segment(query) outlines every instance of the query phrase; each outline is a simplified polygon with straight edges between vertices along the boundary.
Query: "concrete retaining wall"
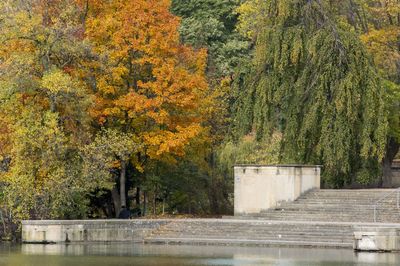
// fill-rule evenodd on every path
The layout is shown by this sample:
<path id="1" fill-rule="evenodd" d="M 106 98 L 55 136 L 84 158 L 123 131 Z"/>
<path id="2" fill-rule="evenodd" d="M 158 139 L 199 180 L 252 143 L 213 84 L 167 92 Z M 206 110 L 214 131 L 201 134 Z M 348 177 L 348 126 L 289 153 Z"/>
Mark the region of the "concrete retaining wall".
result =
<path id="1" fill-rule="evenodd" d="M 388 252 L 400 250 L 400 232 L 399 228 L 389 227 L 388 228 L 382 227 L 371 227 L 354 226 L 354 244 L 353 248 L 358 251 L 384 251 Z"/>
<path id="2" fill-rule="evenodd" d="M 239 165 L 234 167 L 234 177 L 235 181 L 234 196 L 234 209 L 235 215 L 250 214 L 255 214 L 267 209 L 279 206 L 279 202 L 294 201 L 302 194 L 312 189 L 316 189 L 320 188 L 320 166 L 311 166 L 291 165 L 273 166 L 251 165 Z"/>
<path id="3" fill-rule="evenodd" d="M 70 221 L 66 220 L 60 221 L 51 220 L 47 221 L 40 220 L 36 221 L 28 220 L 30 221 L 22 221 L 22 241 L 26 243 L 56 243 L 79 242 L 115 242 L 124 241 L 141 242 L 148 233 L 169 222 L 168 221 L 160 220 L 153 221 L 149 220 L 90 220 Z"/>

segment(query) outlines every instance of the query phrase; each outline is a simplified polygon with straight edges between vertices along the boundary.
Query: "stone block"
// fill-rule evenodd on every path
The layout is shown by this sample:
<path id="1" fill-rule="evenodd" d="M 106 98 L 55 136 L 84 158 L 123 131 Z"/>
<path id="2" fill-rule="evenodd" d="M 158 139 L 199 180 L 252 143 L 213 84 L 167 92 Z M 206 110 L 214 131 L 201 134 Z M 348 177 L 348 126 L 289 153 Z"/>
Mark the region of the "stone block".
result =
<path id="1" fill-rule="evenodd" d="M 307 191 L 320 188 L 320 166 L 292 165 L 278 165 L 274 166 L 256 165 L 238 165 L 234 167 L 234 209 L 235 215 L 250 214 L 256 214 L 268 209 L 277 207 L 283 202 L 290 202 L 295 200 Z"/>
<path id="2" fill-rule="evenodd" d="M 355 228 L 354 237 L 354 242 L 353 249 L 359 251 L 370 251 L 383 252 L 400 251 L 400 229 L 396 228 L 372 227 L 363 227 L 359 228 Z"/>

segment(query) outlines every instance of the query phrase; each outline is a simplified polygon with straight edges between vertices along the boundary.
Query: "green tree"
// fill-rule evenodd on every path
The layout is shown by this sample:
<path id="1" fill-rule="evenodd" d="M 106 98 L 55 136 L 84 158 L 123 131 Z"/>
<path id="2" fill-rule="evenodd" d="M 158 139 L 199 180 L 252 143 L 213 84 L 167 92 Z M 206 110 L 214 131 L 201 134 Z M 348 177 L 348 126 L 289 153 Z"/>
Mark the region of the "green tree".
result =
<path id="1" fill-rule="evenodd" d="M 114 205 L 115 215 L 118 216 L 122 208 L 127 208 L 127 192 L 126 188 L 127 178 L 127 169 L 129 162 L 134 154 L 137 154 L 143 147 L 139 143 L 138 137 L 131 133 L 124 133 L 118 130 L 112 129 L 102 129 L 97 135 L 93 142 L 83 147 L 84 167 L 84 172 L 85 176 L 94 176 L 101 180 L 106 180 L 109 182 Z M 114 178 L 112 171 L 112 169 L 119 169 L 120 174 L 119 178 Z M 116 181 L 119 181 L 119 192 L 115 185 Z"/>
<path id="2" fill-rule="evenodd" d="M 386 104 L 388 112 L 389 129 L 385 155 L 383 162 L 383 186 L 392 186 L 392 176 L 391 165 L 393 160 L 399 152 L 400 144 L 400 48 L 400 2 L 396 0 L 383 0 L 385 1 L 372 0 L 363 2 L 359 1 L 359 5 L 355 12 L 359 14 L 365 14 L 362 21 L 364 26 L 359 30 L 361 39 L 364 43 L 379 69 L 380 76 L 384 79 L 384 83 L 386 90 Z"/>
<path id="3" fill-rule="evenodd" d="M 357 182 L 364 183 L 372 182 L 378 175 L 379 163 L 383 156 L 386 141 L 387 125 L 384 102 L 385 93 L 382 82 L 369 57 L 367 50 L 354 32 L 349 31 L 348 24 L 342 24 L 333 13 L 335 7 L 326 1 L 310 1 L 300 0 L 278 1 L 269 0 L 264 2 L 264 7 L 258 9 L 267 14 L 261 23 L 263 29 L 258 32 L 250 29 L 246 31 L 256 34 L 256 44 L 252 70 L 239 88 L 237 102 L 235 109 L 234 134 L 239 137 L 254 131 L 258 140 L 268 139 L 272 132 L 279 131 L 282 135 L 280 150 L 280 162 L 291 163 L 311 163 L 324 165 L 324 180 L 335 187 L 339 187 Z M 249 23 L 250 27 L 255 24 Z"/>
<path id="4" fill-rule="evenodd" d="M 208 57 L 207 72 L 212 85 L 219 85 L 219 81 L 224 77 L 233 75 L 235 68 L 239 65 L 242 60 L 248 56 L 249 42 L 236 31 L 237 17 L 236 8 L 240 5 L 240 0 L 173 0 L 171 9 L 173 13 L 181 17 L 180 36 L 183 42 L 191 45 L 196 48 L 208 48 Z"/>
<path id="5" fill-rule="evenodd" d="M 347 25 L 349 30 L 357 34 L 366 47 L 374 62 L 378 69 L 379 76 L 382 78 L 385 91 L 386 109 L 387 107 L 389 126 L 385 155 L 383 161 L 383 171 L 382 186 L 391 186 L 391 165 L 393 160 L 398 153 L 400 146 L 400 123 L 399 119 L 400 93 L 400 37 L 400 2 L 396 0 L 348 0 L 346 1 L 341 1 L 339 5 L 335 5 L 335 13 L 337 18 L 342 24 Z"/>
<path id="6" fill-rule="evenodd" d="M 195 168 L 199 179 L 204 180 L 206 184 L 204 188 L 207 192 L 211 212 L 218 213 L 226 213 L 229 208 L 229 192 L 232 188 L 229 173 L 222 172 L 217 168 L 218 161 L 217 154 L 222 141 L 227 134 L 230 117 L 230 84 L 234 77 L 236 68 L 248 60 L 250 45 L 248 38 L 240 35 L 236 28 L 238 17 L 236 10 L 241 2 L 237 0 L 172 0 L 172 12 L 182 18 L 181 25 L 179 30 L 181 41 L 197 48 L 206 48 L 208 52 L 206 73 L 210 87 L 210 94 L 206 117 L 208 118 L 203 124 L 209 128 L 211 139 L 197 148 L 207 151 L 206 154 L 200 153 L 192 153 L 193 156 L 188 156 L 187 161 L 178 165 L 182 167 L 188 167 Z M 177 171 L 184 172 L 187 170 L 178 168 Z M 197 168 L 192 162 L 197 161 Z"/>

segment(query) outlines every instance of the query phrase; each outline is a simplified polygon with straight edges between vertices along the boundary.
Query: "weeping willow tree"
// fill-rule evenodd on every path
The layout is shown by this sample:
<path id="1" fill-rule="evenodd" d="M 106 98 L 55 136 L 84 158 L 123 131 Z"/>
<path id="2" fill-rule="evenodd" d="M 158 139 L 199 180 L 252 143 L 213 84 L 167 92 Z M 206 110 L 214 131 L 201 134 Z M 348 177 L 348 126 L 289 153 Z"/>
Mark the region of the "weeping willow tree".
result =
<path id="1" fill-rule="evenodd" d="M 281 163 L 303 163 L 322 164 L 324 168 L 323 175 L 325 181 L 336 188 L 356 183 L 371 183 L 378 177 L 379 163 L 384 154 L 387 126 L 384 103 L 384 90 L 378 75 L 363 45 L 357 36 L 349 30 L 343 22 L 336 21 L 335 16 L 331 14 L 332 6 L 331 1 L 315 0 L 267 0 L 263 1 L 253 0 L 264 5 L 260 10 L 264 13 L 257 29 L 247 32 L 256 32 L 254 57 L 251 71 L 242 81 L 238 81 L 239 86 L 234 112 L 233 130 L 237 140 L 251 132 L 255 133 L 259 142 L 268 139 L 276 130 L 282 134 L 282 140 L 280 144 L 279 159 Z"/>

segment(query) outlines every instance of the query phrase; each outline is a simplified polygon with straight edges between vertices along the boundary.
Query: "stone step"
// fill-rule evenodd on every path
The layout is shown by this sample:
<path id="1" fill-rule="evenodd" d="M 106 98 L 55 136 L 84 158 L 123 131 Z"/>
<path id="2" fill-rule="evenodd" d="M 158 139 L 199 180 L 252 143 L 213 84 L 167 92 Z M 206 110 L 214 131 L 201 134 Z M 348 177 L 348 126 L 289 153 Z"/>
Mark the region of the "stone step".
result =
<path id="1" fill-rule="evenodd" d="M 250 214 L 246 216 L 269 220 L 306 221 L 329 221 L 352 222 L 362 222 L 367 221 L 372 222 L 374 219 L 374 205 L 378 199 L 382 199 L 385 195 L 387 197 L 380 201 L 378 206 L 376 207 L 377 221 L 386 222 L 400 222 L 400 209 L 397 209 L 397 190 L 391 189 L 368 189 L 364 190 L 314 190 L 304 194 L 300 198 L 293 202 L 282 202 L 279 206 L 274 209 L 265 210 L 258 214 L 254 215 Z"/>
<path id="2" fill-rule="evenodd" d="M 160 236 L 187 236 L 210 237 L 214 237 L 218 236 L 229 237 L 242 237 L 263 238 L 275 237 L 284 238 L 292 237 L 311 238 L 315 238 L 324 237 L 331 238 L 348 239 L 352 239 L 351 232 L 333 233 L 335 232 L 329 233 L 315 233 L 313 234 L 297 232 L 271 232 L 269 233 L 261 232 L 257 234 L 255 233 L 248 233 L 244 234 L 234 233 L 216 234 L 211 232 L 204 233 L 194 232 L 182 232 L 170 231 L 168 232 L 164 231 L 160 231 L 155 235 Z"/>
<path id="3" fill-rule="evenodd" d="M 194 228 L 182 228 L 174 227 L 160 228 L 159 231 L 186 232 L 191 232 L 202 233 L 206 232 L 219 233 L 227 233 L 246 232 L 246 233 L 253 232 L 258 233 L 281 232 L 285 232 L 310 233 L 310 234 L 318 232 L 327 233 L 333 232 L 334 233 L 344 233 L 349 231 L 349 228 L 313 228 L 293 227 L 295 226 L 289 227 L 281 227 L 277 226 L 265 227 L 259 227 L 245 228 L 241 227 L 237 228 L 228 228 L 220 226 L 216 226 L 215 228 L 208 228 L 204 227 Z"/>
<path id="4" fill-rule="evenodd" d="M 314 241 L 323 242 L 330 243 L 328 242 L 345 243 L 351 243 L 353 239 L 349 238 L 333 238 L 329 236 L 325 238 L 321 237 L 317 237 L 309 238 L 303 236 L 293 237 L 284 236 L 280 237 L 273 237 L 269 236 L 265 237 L 245 236 L 241 237 L 235 236 L 218 236 L 208 235 L 204 236 L 194 235 L 186 235 L 182 236 L 170 235 L 159 235 L 153 238 L 164 238 L 187 239 L 213 239 L 238 240 L 250 239 L 255 240 L 279 240 L 304 242 L 305 241 L 311 242 Z M 154 237 L 149 237 L 145 239 L 151 239 Z"/>
<path id="5" fill-rule="evenodd" d="M 353 223 L 373 222 L 374 209 L 373 205 L 376 201 L 394 190 L 378 189 L 376 190 L 315 190 L 305 194 L 293 202 L 282 202 L 279 207 L 267 210 L 255 215 L 244 215 L 231 220 L 226 218 L 224 222 L 212 221 L 186 222 L 172 222 L 160 227 L 144 240 L 148 243 L 218 244 L 236 244 L 310 246 L 333 247 L 351 247 L 353 242 Z M 387 223 L 400 223 L 400 212 L 397 208 L 397 193 L 381 201 L 376 210 L 377 221 Z"/>
<path id="6" fill-rule="evenodd" d="M 354 204 L 359 205 L 373 206 L 377 200 L 365 199 L 367 200 L 353 199 L 327 199 L 329 198 L 317 199 L 313 198 L 311 199 L 299 199 L 293 202 L 287 203 L 289 202 L 281 202 L 281 205 L 290 204 L 302 203 L 311 204 L 320 204 L 318 203 L 327 204 L 333 204 L 331 205 L 340 204 L 350 205 Z M 385 205 L 396 205 L 397 201 L 397 198 L 389 198 L 379 202 L 380 205 L 384 204 Z"/>
<path id="7" fill-rule="evenodd" d="M 364 195 L 369 195 L 386 193 L 387 194 L 391 192 L 395 192 L 397 190 L 395 189 L 317 189 L 309 192 L 308 195 L 318 194 L 333 195 L 339 195 L 337 194 L 346 195 L 355 195 L 359 194 Z"/>
<path id="8" fill-rule="evenodd" d="M 146 238 L 145 242 L 152 243 L 177 243 L 196 244 L 207 243 L 222 244 L 235 242 L 239 244 L 249 244 L 245 241 L 251 240 L 252 243 L 264 245 L 289 242 L 295 245 L 308 246 L 306 245 L 345 247 L 351 246 L 352 240 L 352 229 L 351 225 L 295 223 L 279 223 L 252 221 L 246 221 L 246 223 L 240 223 L 235 221 L 222 223 L 216 222 L 200 222 L 170 223 L 162 227 L 150 236 Z M 218 241 L 213 241 L 218 238 Z"/>
<path id="9" fill-rule="evenodd" d="M 311 221 L 315 222 L 324 221 L 322 217 L 303 217 L 305 218 L 297 217 L 278 217 L 269 216 L 265 217 L 257 217 L 258 219 L 263 220 L 285 221 L 292 218 L 297 220 L 298 221 Z M 385 223 L 400 223 L 399 219 L 395 218 L 391 219 L 387 218 L 378 218 L 377 217 L 376 222 Z M 373 218 L 369 219 L 364 219 L 360 218 L 360 219 L 353 218 L 351 222 L 361 223 L 362 222 L 374 222 Z M 349 218 L 345 218 L 341 219 L 339 218 L 335 220 L 338 222 L 349 222 Z M 326 221 L 329 222 L 328 218 Z"/>
<path id="10" fill-rule="evenodd" d="M 283 229 L 277 230 L 265 230 L 251 229 L 239 231 L 227 230 L 224 228 L 219 228 L 219 230 L 188 230 L 184 228 L 180 229 L 182 230 L 177 229 L 165 228 L 157 231 L 157 234 L 161 233 L 168 234 L 172 233 L 183 234 L 200 234 L 229 235 L 246 235 L 253 234 L 258 235 L 256 234 L 268 235 L 273 234 L 273 235 L 277 234 L 281 234 L 314 235 L 337 235 L 346 234 L 352 230 L 332 230 L 334 229 L 326 230 L 316 230 L 314 231 L 297 229 L 295 230 L 286 229 L 282 230 Z"/>
<path id="11" fill-rule="evenodd" d="M 262 214 L 250 216 L 253 217 L 261 218 L 276 217 L 281 217 L 286 219 L 289 218 L 293 218 L 292 221 L 296 221 L 296 218 L 307 219 L 313 218 L 313 220 L 319 219 L 323 219 L 320 221 L 324 221 L 328 222 L 334 220 L 345 219 L 352 220 L 348 222 L 351 222 L 358 219 L 367 220 L 373 220 L 375 216 L 371 215 L 365 216 L 360 215 L 358 216 L 353 216 L 346 214 L 341 215 L 329 216 L 318 214 L 308 214 L 299 215 L 295 213 L 286 213 L 276 214 L 270 213 L 272 214 Z M 399 220 L 400 218 L 398 215 L 381 215 L 377 214 L 376 218 L 383 219 L 390 219 Z"/>
<path id="12" fill-rule="evenodd" d="M 156 233 L 159 234 L 189 234 L 191 235 L 196 234 L 203 235 L 201 234 L 218 235 L 246 235 L 274 235 L 278 234 L 285 235 L 308 235 L 312 236 L 319 235 L 340 235 L 348 233 L 352 231 L 321 231 L 315 232 L 299 230 L 295 231 L 287 230 L 277 230 L 271 231 L 273 230 L 267 231 L 259 230 L 252 232 L 247 231 L 243 232 L 227 231 L 222 228 L 222 232 L 218 232 L 210 230 L 206 231 L 194 231 L 172 230 L 161 230 Z"/>
<path id="13" fill-rule="evenodd" d="M 322 210 L 322 211 L 307 209 L 283 209 L 285 210 L 269 211 L 262 212 L 258 215 L 268 215 L 272 214 L 281 215 L 287 214 L 302 215 L 323 215 L 327 217 L 346 216 L 356 217 L 358 216 L 367 218 L 369 217 L 373 217 L 374 213 L 374 210 L 356 212 L 355 210 L 352 214 L 352 212 L 348 212 L 344 210 Z M 400 213 L 394 211 L 376 210 L 376 212 L 380 214 L 382 216 L 398 216 L 399 214 Z"/>
<path id="14" fill-rule="evenodd" d="M 239 245 L 245 245 L 268 246 L 297 246 L 320 247 L 350 248 L 351 248 L 353 243 L 349 242 L 339 242 L 309 241 L 293 240 L 295 241 L 287 240 L 264 240 L 242 239 L 237 239 L 215 238 L 210 239 L 192 238 L 169 238 L 155 237 L 153 238 L 147 238 L 143 241 L 146 243 L 161 244 L 202 244 L 209 245 L 211 241 L 215 245 L 230 245 L 234 244 Z"/>
<path id="15" fill-rule="evenodd" d="M 342 211 L 341 212 L 337 211 L 324 211 L 323 213 L 315 211 L 301 210 L 283 210 L 285 211 L 269 212 L 265 212 L 253 215 L 250 215 L 250 217 L 257 216 L 279 215 L 283 215 L 306 216 L 320 216 L 325 217 L 329 219 L 337 217 L 362 217 L 367 219 L 369 218 L 373 218 L 374 214 L 373 209 L 369 212 L 361 212 L 357 214 L 352 214 L 348 212 Z M 380 217 L 399 217 L 399 213 L 394 212 L 392 213 L 385 212 L 384 210 L 377 210 L 376 212 L 377 216 L 379 214 Z"/>
<path id="16" fill-rule="evenodd" d="M 224 222 L 210 222 L 206 221 L 202 222 L 180 222 L 180 221 L 164 225 L 161 227 L 174 227 L 174 226 L 178 227 L 185 226 L 185 228 L 195 227 L 198 228 L 199 226 L 210 227 L 215 226 L 227 228 L 230 227 L 246 227 L 250 225 L 253 227 L 260 227 L 264 226 L 277 228 L 278 227 L 291 227 L 295 228 L 299 227 L 304 228 L 322 228 L 320 227 L 327 228 L 343 228 L 343 224 L 329 223 L 313 224 L 292 222 L 288 221 L 287 223 L 277 223 L 266 221 L 248 220 L 244 222 L 241 220 L 220 220 Z"/>
<path id="17" fill-rule="evenodd" d="M 337 212 L 333 214 L 332 213 L 330 214 L 326 212 L 321 214 L 321 213 L 314 212 L 288 211 L 283 211 L 279 213 L 274 213 L 270 212 L 257 214 L 255 215 L 251 215 L 251 217 L 277 217 L 275 216 L 282 217 L 324 217 L 328 220 L 338 218 L 357 218 L 372 219 L 374 218 L 373 213 L 357 214 L 353 215 L 349 213 L 341 213 Z M 400 216 L 396 213 L 391 214 L 385 213 L 381 213 L 377 211 L 377 216 L 382 219 L 385 218 L 400 218 Z"/>

